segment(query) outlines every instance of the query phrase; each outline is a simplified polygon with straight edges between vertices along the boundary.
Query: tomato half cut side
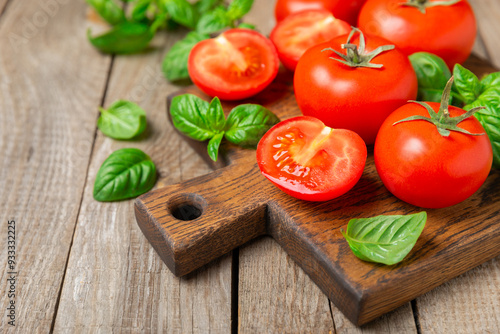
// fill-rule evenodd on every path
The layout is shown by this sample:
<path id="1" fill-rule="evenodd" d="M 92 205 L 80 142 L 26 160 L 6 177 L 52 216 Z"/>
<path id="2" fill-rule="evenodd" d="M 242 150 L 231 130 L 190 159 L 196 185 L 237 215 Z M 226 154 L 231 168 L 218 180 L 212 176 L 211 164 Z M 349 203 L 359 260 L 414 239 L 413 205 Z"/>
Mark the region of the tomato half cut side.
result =
<path id="1" fill-rule="evenodd" d="M 352 131 L 343 129 L 333 129 L 326 126 L 318 119 L 306 116 L 300 116 L 280 122 L 268 131 L 259 142 L 257 149 L 257 161 L 262 174 L 284 192 L 299 199 L 311 201 L 326 201 L 340 196 L 347 192 L 357 183 L 361 176 L 366 162 L 367 152 L 366 145 L 359 135 Z"/>
<path id="2" fill-rule="evenodd" d="M 278 56 L 275 48 L 271 41 L 259 33 L 249 29 L 231 29 L 224 32 L 217 37 L 201 41 L 191 50 L 188 60 L 188 71 L 193 83 L 210 96 L 216 96 L 224 100 L 238 100 L 252 96 L 261 91 L 271 83 L 277 75 L 279 64 Z"/>
<path id="3" fill-rule="evenodd" d="M 308 10 L 296 13 L 290 15 L 276 25 L 270 35 L 271 40 L 277 49 L 280 60 L 287 69 L 294 71 L 299 59 L 306 50 L 313 46 L 330 40 L 338 36 L 349 33 L 351 29 L 350 25 L 346 22 L 336 18 L 328 10 Z"/>

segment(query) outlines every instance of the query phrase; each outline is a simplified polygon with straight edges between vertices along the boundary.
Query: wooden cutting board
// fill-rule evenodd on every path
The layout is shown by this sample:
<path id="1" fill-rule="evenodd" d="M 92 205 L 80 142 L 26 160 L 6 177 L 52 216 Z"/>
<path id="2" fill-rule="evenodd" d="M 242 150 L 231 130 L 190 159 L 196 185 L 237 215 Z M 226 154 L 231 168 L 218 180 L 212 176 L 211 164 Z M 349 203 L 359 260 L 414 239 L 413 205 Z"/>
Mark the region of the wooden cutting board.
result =
<path id="1" fill-rule="evenodd" d="M 331 201 L 320 203 L 305 202 L 286 195 L 262 176 L 257 165 L 254 150 L 242 149 L 227 143 L 221 147 L 218 162 L 214 164 L 206 153 L 206 143 L 197 142 L 184 137 L 216 170 L 210 174 L 152 191 L 138 198 L 135 204 L 136 219 L 144 234 L 171 271 L 178 276 L 182 276 L 219 257 L 250 240 L 264 234 L 270 234 L 353 323 L 361 325 L 405 303 L 462 273 L 500 254 L 500 171 L 492 171 L 484 184 L 477 193 L 462 203 L 449 208 L 429 210 L 427 224 L 415 247 L 400 264 L 389 266 L 361 261 L 354 256 L 339 229 L 345 229 L 349 220 L 358 217 L 371 217 L 382 214 L 408 214 L 423 210 L 398 200 L 387 191 L 378 177 L 373 160 L 373 148 L 370 147 L 365 171 L 357 185 L 345 195 Z M 280 73 L 277 79 L 268 89 L 246 102 L 263 104 L 283 119 L 300 115 L 293 93 L 291 73 Z M 476 57 L 471 57 L 464 66 L 479 75 L 496 70 Z M 194 87 L 186 87 L 177 94 L 192 93 L 206 99 L 211 99 Z M 226 112 L 236 105 L 224 102 Z"/>

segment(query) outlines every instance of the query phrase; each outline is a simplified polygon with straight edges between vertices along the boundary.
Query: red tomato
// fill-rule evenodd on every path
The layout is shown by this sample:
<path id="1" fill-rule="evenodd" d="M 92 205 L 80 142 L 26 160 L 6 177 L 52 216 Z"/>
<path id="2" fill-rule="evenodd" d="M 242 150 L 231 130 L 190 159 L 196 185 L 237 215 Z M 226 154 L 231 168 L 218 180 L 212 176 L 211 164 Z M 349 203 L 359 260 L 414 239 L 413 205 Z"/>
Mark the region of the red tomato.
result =
<path id="1" fill-rule="evenodd" d="M 326 201 L 340 196 L 348 191 L 357 183 L 361 176 L 365 165 L 367 154 L 366 146 L 362 139 L 354 132 L 342 129 L 333 129 L 325 126 L 321 121 L 312 117 L 300 116 L 280 122 L 268 131 L 259 142 L 257 149 L 257 161 L 262 174 L 287 194 L 303 200 L 314 201 Z"/>
<path id="2" fill-rule="evenodd" d="M 193 83 L 210 96 L 216 96 L 224 100 L 237 100 L 253 96 L 269 85 L 277 75 L 279 64 L 278 56 L 275 48 L 271 41 L 257 32 L 249 29 L 230 29 L 215 38 L 204 40 L 195 45 L 188 58 L 188 71 Z"/>
<path id="3" fill-rule="evenodd" d="M 418 115 L 429 117 L 428 111 L 422 106 L 416 103 L 408 103 L 395 111 L 386 119 L 379 131 L 374 148 L 374 155 L 377 171 L 384 184 L 390 192 L 400 199 L 413 205 L 426 208 L 441 208 L 450 206 L 465 200 L 478 190 L 488 176 L 492 163 L 492 149 L 487 135 L 474 136 L 452 131 L 447 138 L 440 135 L 435 125 L 423 120 L 402 122 L 394 125 L 394 123 L 411 116 Z M 472 133 L 485 133 L 484 129 L 475 117 L 470 117 L 458 124 L 458 126 Z M 450 106 L 449 111 L 451 116 L 457 116 L 465 113 L 462 109 Z M 427 102 L 435 111 L 439 111 L 439 103 Z"/>
<path id="4" fill-rule="evenodd" d="M 359 17 L 359 26 L 362 31 L 383 37 L 397 45 L 407 56 L 419 51 L 426 51 L 437 55 L 444 59 L 451 69 L 455 63 L 463 63 L 470 55 L 476 35 L 476 21 L 472 9 L 467 1 L 463 0 L 453 5 L 442 5 L 426 8 L 423 14 L 418 8 L 402 5 L 403 0 L 368 0 L 361 10 Z"/>
<path id="5" fill-rule="evenodd" d="M 316 9 L 324 9 L 330 11 L 335 17 L 345 21 L 354 26 L 357 24 L 357 17 L 362 6 L 366 0 L 277 0 L 275 7 L 275 17 L 277 22 L 281 21 L 290 14 L 305 10 Z"/>
<path id="6" fill-rule="evenodd" d="M 330 50 L 324 49 L 331 48 L 345 55 L 347 51 L 340 46 L 347 41 L 347 34 L 322 44 L 310 48 L 299 60 L 294 77 L 294 86 L 297 103 L 304 115 L 316 117 L 323 121 L 328 127 L 349 129 L 359 134 L 368 145 L 374 143 L 377 132 L 384 119 L 394 110 L 408 101 L 416 98 L 418 89 L 416 75 L 408 58 L 397 49 L 382 52 L 371 61 L 372 64 L 383 64 L 382 68 L 358 67 L 351 67 L 336 60 L 342 58 Z M 366 36 L 366 52 L 370 52 L 380 46 L 390 44 L 387 40 L 375 36 Z M 355 34 L 350 43 L 359 44 L 359 34 Z"/>
<path id="7" fill-rule="evenodd" d="M 328 11 L 324 10 L 307 10 L 292 14 L 277 24 L 271 33 L 270 38 L 276 47 L 281 61 L 287 69 L 294 71 L 299 59 L 306 50 L 313 46 L 332 39 L 333 38 L 350 32 L 351 28 L 347 22 L 337 19 Z"/>

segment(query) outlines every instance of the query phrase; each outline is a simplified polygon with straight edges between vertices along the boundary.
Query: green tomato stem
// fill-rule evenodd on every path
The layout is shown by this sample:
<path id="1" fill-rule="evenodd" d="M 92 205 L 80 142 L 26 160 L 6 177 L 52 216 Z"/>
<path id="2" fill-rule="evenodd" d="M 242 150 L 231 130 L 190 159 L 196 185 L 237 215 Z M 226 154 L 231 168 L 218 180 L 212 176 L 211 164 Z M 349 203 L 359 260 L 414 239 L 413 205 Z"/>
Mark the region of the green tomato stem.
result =
<path id="1" fill-rule="evenodd" d="M 417 8 L 422 14 L 425 14 L 427 8 L 439 6 L 451 6 L 456 4 L 462 0 L 446 0 L 440 1 L 418 0 L 407 0 L 407 2 L 403 3 L 401 3 L 401 6 L 405 6 Z"/>

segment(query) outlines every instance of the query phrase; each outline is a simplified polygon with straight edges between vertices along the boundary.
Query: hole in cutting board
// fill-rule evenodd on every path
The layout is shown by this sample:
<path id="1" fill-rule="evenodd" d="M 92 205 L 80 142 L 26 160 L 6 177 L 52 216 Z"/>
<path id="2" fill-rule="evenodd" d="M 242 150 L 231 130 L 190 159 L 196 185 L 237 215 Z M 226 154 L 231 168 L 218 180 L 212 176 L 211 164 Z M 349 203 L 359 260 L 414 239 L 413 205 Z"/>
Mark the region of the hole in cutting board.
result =
<path id="1" fill-rule="evenodd" d="M 180 194 L 172 198 L 168 202 L 168 209 L 171 215 L 177 219 L 184 221 L 188 221 L 193 220 L 198 218 L 202 215 L 205 208 L 207 204 L 205 199 L 200 195 L 192 193 L 186 193 L 184 194 Z"/>

